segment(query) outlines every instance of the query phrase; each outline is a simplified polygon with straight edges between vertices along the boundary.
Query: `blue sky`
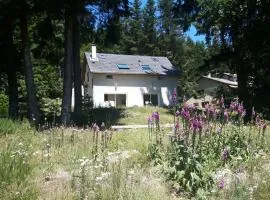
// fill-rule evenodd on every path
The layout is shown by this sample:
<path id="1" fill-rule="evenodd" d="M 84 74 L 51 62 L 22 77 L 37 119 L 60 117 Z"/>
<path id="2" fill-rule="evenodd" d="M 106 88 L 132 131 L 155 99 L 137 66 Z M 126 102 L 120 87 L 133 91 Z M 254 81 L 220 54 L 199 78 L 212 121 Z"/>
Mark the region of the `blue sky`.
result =
<path id="1" fill-rule="evenodd" d="M 189 29 L 186 33 L 186 35 L 190 37 L 193 41 L 198 42 L 196 41 L 200 42 L 203 41 L 201 42 L 205 42 L 205 35 L 200 35 L 196 36 L 197 29 L 196 31 L 196 29 L 192 24 Z"/>

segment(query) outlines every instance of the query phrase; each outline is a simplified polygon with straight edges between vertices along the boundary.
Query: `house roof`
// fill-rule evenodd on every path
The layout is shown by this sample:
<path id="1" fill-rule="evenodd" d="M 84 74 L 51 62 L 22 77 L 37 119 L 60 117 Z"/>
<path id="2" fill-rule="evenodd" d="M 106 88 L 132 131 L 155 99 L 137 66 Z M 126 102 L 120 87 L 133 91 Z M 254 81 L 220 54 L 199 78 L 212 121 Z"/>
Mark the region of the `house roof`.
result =
<path id="1" fill-rule="evenodd" d="M 92 73 L 97 73 L 120 74 L 142 74 L 161 75 L 176 76 L 180 74 L 179 72 L 171 63 L 166 57 L 149 56 L 131 55 L 111 54 L 101 53 L 97 53 L 97 58 L 92 60 L 91 53 L 87 52 L 86 51 L 85 55 L 87 63 Z M 125 69 L 120 69 L 118 65 L 128 65 L 128 70 L 125 66 Z M 151 70 L 146 70 L 146 68 L 142 66 L 149 66 Z"/>
<path id="2" fill-rule="evenodd" d="M 237 87 L 238 86 L 238 82 L 234 81 L 226 80 L 228 79 L 219 78 L 208 76 L 203 76 L 203 78 L 209 79 L 215 81 L 225 84 L 226 84 L 233 87 Z"/>

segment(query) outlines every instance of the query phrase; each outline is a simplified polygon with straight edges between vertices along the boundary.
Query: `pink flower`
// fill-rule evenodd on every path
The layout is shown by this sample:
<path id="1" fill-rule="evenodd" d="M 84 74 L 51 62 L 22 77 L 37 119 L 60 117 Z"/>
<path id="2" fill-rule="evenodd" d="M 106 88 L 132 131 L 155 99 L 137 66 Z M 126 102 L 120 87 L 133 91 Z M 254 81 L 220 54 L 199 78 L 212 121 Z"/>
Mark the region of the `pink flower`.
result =
<path id="1" fill-rule="evenodd" d="M 222 95 L 220 102 L 220 106 L 223 108 L 225 108 L 224 101 L 224 99 Z"/>
<path id="2" fill-rule="evenodd" d="M 181 113 L 181 115 L 184 119 L 189 120 L 190 117 L 190 113 L 188 109 L 184 108 L 182 108 Z"/>
<path id="3" fill-rule="evenodd" d="M 152 115 L 152 119 L 156 121 L 159 121 L 160 120 L 159 115 L 159 113 L 157 112 L 153 112 Z"/>
<path id="4" fill-rule="evenodd" d="M 177 110 L 175 114 L 176 118 L 177 117 L 181 114 L 180 111 Z"/>
<path id="5" fill-rule="evenodd" d="M 175 130 L 179 130 L 180 129 L 180 125 L 178 121 L 177 121 L 175 125 Z"/>
<path id="6" fill-rule="evenodd" d="M 202 118 L 198 116 L 199 117 L 194 117 L 189 120 L 190 126 L 191 129 L 195 131 L 201 131 L 203 127 L 203 125 Z"/>
<path id="7" fill-rule="evenodd" d="M 225 183 L 223 177 L 222 179 L 218 181 L 218 187 L 219 189 L 223 189 L 225 187 Z"/>
<path id="8" fill-rule="evenodd" d="M 227 121 L 228 121 L 229 116 L 228 113 L 227 109 L 225 109 L 224 114 L 224 120 Z"/>
<path id="9" fill-rule="evenodd" d="M 177 103 L 177 90 L 178 89 L 174 88 L 171 98 L 171 99 L 174 105 L 175 104 Z"/>

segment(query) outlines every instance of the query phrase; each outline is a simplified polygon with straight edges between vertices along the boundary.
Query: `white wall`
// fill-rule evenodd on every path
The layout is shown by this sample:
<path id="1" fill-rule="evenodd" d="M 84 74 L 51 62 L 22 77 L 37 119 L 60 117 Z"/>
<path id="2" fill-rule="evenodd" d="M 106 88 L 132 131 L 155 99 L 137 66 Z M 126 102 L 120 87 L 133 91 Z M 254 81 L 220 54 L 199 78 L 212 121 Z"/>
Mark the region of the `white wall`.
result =
<path id="1" fill-rule="evenodd" d="M 170 97 L 174 88 L 177 86 L 177 77 L 162 77 L 159 80 L 157 76 L 145 75 L 112 75 L 114 79 L 107 79 L 105 74 L 93 74 L 90 79 L 88 84 L 88 88 L 86 89 L 85 94 L 93 97 L 94 105 L 97 106 L 105 106 L 104 99 L 104 94 L 126 94 L 126 103 L 128 107 L 135 106 L 144 106 L 143 98 L 143 94 L 158 94 L 158 102 L 159 106 L 166 106 L 170 105 Z M 93 80 L 93 88 L 91 88 L 92 82 Z"/>

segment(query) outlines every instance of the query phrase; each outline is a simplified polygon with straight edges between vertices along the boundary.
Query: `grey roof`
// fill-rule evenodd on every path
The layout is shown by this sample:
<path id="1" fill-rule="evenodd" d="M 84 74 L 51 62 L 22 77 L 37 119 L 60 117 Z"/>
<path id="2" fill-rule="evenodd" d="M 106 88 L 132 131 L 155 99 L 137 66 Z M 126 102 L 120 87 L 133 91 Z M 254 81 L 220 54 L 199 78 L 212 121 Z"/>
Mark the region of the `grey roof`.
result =
<path id="1" fill-rule="evenodd" d="M 176 69 L 166 57 L 149 56 L 131 55 L 111 54 L 101 53 L 97 53 L 97 59 L 93 60 L 91 57 L 91 53 L 87 52 L 86 51 L 85 55 L 87 63 L 92 73 L 98 73 L 121 74 L 143 74 L 164 75 L 175 76 L 179 75 L 179 70 Z M 119 69 L 117 64 L 127 64 L 129 67 L 129 69 Z M 142 65 L 149 65 L 151 69 L 150 71 L 146 71 L 142 70 Z"/>

